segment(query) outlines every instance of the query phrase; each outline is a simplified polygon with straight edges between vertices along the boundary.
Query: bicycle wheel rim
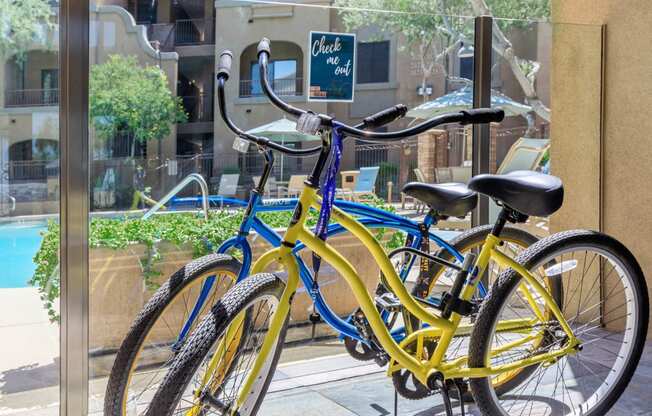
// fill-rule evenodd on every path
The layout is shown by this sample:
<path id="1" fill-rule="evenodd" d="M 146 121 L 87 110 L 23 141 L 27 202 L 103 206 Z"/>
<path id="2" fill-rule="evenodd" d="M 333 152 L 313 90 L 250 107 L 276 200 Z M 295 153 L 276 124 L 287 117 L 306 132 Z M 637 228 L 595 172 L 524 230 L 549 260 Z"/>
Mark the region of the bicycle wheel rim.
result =
<path id="1" fill-rule="evenodd" d="M 147 402 L 141 404 L 140 399 L 148 397 L 147 393 L 153 393 L 165 374 L 165 370 L 174 358 L 175 354 L 171 349 L 174 341 L 181 332 L 181 323 L 186 321 L 195 302 L 191 302 L 200 291 L 206 280 L 211 277 L 215 277 L 215 281 L 203 306 L 194 321 L 193 328 L 200 322 L 202 317 L 212 306 L 237 280 L 237 275 L 233 271 L 225 270 L 216 271 L 211 270 L 190 282 L 167 303 L 160 314 L 150 327 L 145 338 L 139 347 L 134 359 L 129 368 L 126 386 L 122 399 L 122 416 L 138 415 L 140 410 L 147 407 Z M 183 300 L 184 312 L 181 319 L 175 319 L 175 323 L 165 322 L 165 316 L 173 310 L 179 300 Z M 152 358 L 156 361 L 164 360 L 157 370 L 153 365 L 142 362 L 142 353 L 150 349 L 150 356 L 169 357 L 167 358 Z M 157 324 L 162 322 L 168 330 L 167 340 L 163 342 L 153 342 L 154 333 L 158 337 L 167 336 L 156 330 Z M 138 378 L 144 378 L 147 384 L 144 389 L 133 391 L 132 384 Z M 147 345 L 153 343 L 153 348 Z"/>
<path id="2" fill-rule="evenodd" d="M 279 304 L 279 299 L 272 295 L 262 295 L 249 302 L 238 316 L 245 315 L 234 331 L 240 334 L 236 341 L 228 343 L 232 346 L 226 349 L 228 364 L 219 363 L 223 371 L 217 376 L 210 376 L 207 383 L 202 383 L 207 369 L 207 363 L 219 348 L 222 340 L 228 329 L 216 339 L 208 353 L 193 376 L 191 381 L 172 415 L 200 416 L 225 415 L 235 411 L 241 416 L 251 416 L 256 413 L 271 378 L 270 372 L 281 349 L 281 342 L 283 337 L 273 345 L 264 362 L 259 373 L 241 406 L 234 411 L 235 404 L 245 381 L 250 372 L 264 339 L 266 335 L 260 335 L 254 338 L 259 342 L 251 343 L 251 334 L 262 330 L 250 331 L 247 322 L 257 328 L 265 328 L 270 321 Z M 201 404 L 195 392 L 205 388 L 210 385 L 210 391 L 217 399 L 228 407 L 229 411 L 222 411 Z M 265 301 L 261 307 L 255 308 L 255 304 L 261 301 Z M 263 319 L 260 312 L 267 309 Z M 248 351 L 255 351 L 248 355 L 242 353 Z M 244 367 L 237 363 L 247 362 Z M 202 382 L 197 381 L 202 378 Z"/>
<path id="3" fill-rule="evenodd" d="M 564 355 L 554 364 L 547 366 L 540 364 L 530 377 L 510 393 L 533 397 L 531 401 L 515 398 L 510 402 L 508 393 L 500 398 L 494 389 L 490 389 L 493 400 L 503 415 L 517 414 L 528 415 L 600 415 L 610 407 L 614 392 L 620 387 L 623 378 L 626 374 L 636 348 L 635 340 L 641 317 L 634 288 L 636 284 L 632 270 L 617 254 L 596 244 L 580 243 L 556 250 L 539 261 L 529 270 L 540 270 L 557 258 L 561 261 L 547 267 L 547 271 L 556 265 L 562 274 L 570 271 L 569 276 L 561 276 L 565 283 L 572 278 L 573 271 L 581 269 L 584 275 L 594 267 L 600 267 L 595 282 L 608 279 L 614 280 L 615 275 L 622 287 L 617 284 L 600 294 L 599 302 L 582 303 L 580 292 L 589 288 L 589 298 L 595 296 L 595 286 L 584 283 L 584 277 L 574 289 L 569 285 L 570 293 L 564 296 L 564 303 L 561 308 L 566 316 L 575 298 L 578 303 L 574 319 L 567 319 L 576 336 L 582 341 L 582 350 L 575 355 Z M 570 253 L 582 252 L 594 254 L 580 264 L 567 263 L 578 259 Z M 601 309 L 608 304 L 612 305 L 608 311 L 595 318 L 587 315 Z M 623 327 L 621 341 L 617 341 L 613 337 L 616 326 Z M 543 393 L 548 392 L 552 383 L 554 397 L 543 397 Z M 489 342 L 494 343 L 496 318 Z M 617 302 L 612 298 L 620 294 L 625 301 Z M 554 371 L 554 384 L 549 381 Z M 608 342 L 621 344 L 604 346 Z M 599 255 L 601 260 L 595 263 Z M 605 334 L 597 331 L 610 332 Z M 605 329 L 597 328 L 603 325 Z"/>
<path id="4" fill-rule="evenodd" d="M 523 231 L 516 228 L 506 228 L 500 238 L 505 243 L 496 249 L 511 258 L 515 258 L 519 254 L 537 240 L 527 242 L 525 236 L 519 238 L 519 234 Z M 521 375 L 524 369 L 522 368 L 497 376 L 492 379 L 492 385 L 498 389 L 502 388 L 509 389 L 509 384 L 514 382 Z M 468 351 L 469 336 L 462 336 L 453 339 L 447 353 L 447 358 L 449 359 L 461 356 L 463 351 Z M 437 283 L 441 283 L 447 280 L 452 286 L 452 280 L 455 275 L 455 270 L 444 268 L 440 268 L 437 274 L 433 280 L 429 289 L 431 294 Z M 491 231 L 491 227 L 485 227 L 485 233 L 481 240 L 474 241 L 470 241 L 464 247 L 458 248 L 462 254 L 472 250 L 479 252 L 485 242 L 486 236 Z M 499 265 L 490 260 L 486 273 L 497 278 L 503 270 Z M 491 284 L 491 278 L 487 286 L 487 291 Z M 546 281 L 545 284 L 550 288 L 550 282 Z M 452 275 L 447 277 L 442 276 L 447 273 Z M 469 394 L 468 399 L 472 399 Z"/>

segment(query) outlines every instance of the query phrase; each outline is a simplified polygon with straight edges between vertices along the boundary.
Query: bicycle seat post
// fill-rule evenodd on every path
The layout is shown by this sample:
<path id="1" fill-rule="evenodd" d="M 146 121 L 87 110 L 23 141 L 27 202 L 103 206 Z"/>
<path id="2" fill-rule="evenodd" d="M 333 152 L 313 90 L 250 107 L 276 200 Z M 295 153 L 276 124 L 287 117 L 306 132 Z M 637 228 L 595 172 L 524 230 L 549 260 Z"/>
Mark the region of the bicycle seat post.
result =
<path id="1" fill-rule="evenodd" d="M 273 167 L 274 161 L 274 156 L 272 151 L 268 149 L 262 152 L 264 156 L 265 160 L 264 168 L 259 181 L 254 191 L 260 195 L 264 195 L 265 187 L 271 173 Z"/>

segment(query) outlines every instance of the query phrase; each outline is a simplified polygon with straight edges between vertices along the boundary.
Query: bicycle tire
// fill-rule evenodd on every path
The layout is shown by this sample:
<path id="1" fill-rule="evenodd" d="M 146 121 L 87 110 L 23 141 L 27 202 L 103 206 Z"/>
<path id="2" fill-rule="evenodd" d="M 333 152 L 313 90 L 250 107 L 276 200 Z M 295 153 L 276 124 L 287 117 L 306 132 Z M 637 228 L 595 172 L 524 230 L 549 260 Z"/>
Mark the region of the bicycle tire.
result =
<path id="1" fill-rule="evenodd" d="M 134 366 L 150 331 L 155 327 L 156 323 L 163 315 L 166 308 L 170 305 L 187 289 L 205 276 L 210 274 L 214 271 L 218 274 L 220 270 L 225 271 L 236 277 L 241 269 L 241 263 L 236 259 L 230 256 L 222 254 L 210 254 L 192 261 L 175 272 L 155 293 L 146 304 L 135 320 L 117 352 L 108 381 L 105 395 L 104 412 L 105 416 L 125 416 L 127 411 L 127 400 L 128 389 Z"/>
<path id="2" fill-rule="evenodd" d="M 188 385 L 192 382 L 192 378 L 220 336 L 228 329 L 230 324 L 244 311 L 258 299 L 265 297 L 273 297 L 279 300 L 285 287 L 283 281 L 274 274 L 266 273 L 249 276 L 229 290 L 226 294 L 204 318 L 192 335 L 172 364 L 169 371 L 154 396 L 147 411 L 145 416 L 170 416 L 175 409 Z M 258 378 L 263 383 L 258 385 L 258 393 L 250 407 L 246 409 L 238 409 L 238 414 L 244 416 L 252 416 L 256 414 L 260 406 L 271 381 L 282 350 L 288 323 L 289 315 L 285 321 L 275 348 L 270 357 L 271 361 L 265 374 L 260 374 Z"/>
<path id="3" fill-rule="evenodd" d="M 643 273 L 638 263 L 630 251 L 623 245 L 612 237 L 594 231 L 580 230 L 573 230 L 552 235 L 540 241 L 521 254 L 516 260 L 528 270 L 536 267 L 556 253 L 563 253 L 574 248 L 593 248 L 597 251 L 610 254 L 619 259 L 619 266 L 631 277 L 630 284 L 637 302 L 634 308 L 637 315 L 634 339 L 630 354 L 617 381 L 612 386 L 608 393 L 603 396 L 594 408 L 583 414 L 587 416 L 596 416 L 603 415 L 613 406 L 627 386 L 633 376 L 641 356 L 645 344 L 649 317 L 649 303 L 647 287 Z M 485 366 L 486 358 L 490 350 L 495 326 L 504 305 L 519 284 L 521 277 L 512 269 L 504 272 L 492 287 L 489 295 L 481 307 L 472 335 L 469 356 L 469 367 L 480 368 Z M 471 392 L 476 403 L 483 414 L 490 416 L 504 415 L 503 409 L 497 401 L 501 393 L 493 391 L 487 378 L 475 378 L 470 381 Z"/>

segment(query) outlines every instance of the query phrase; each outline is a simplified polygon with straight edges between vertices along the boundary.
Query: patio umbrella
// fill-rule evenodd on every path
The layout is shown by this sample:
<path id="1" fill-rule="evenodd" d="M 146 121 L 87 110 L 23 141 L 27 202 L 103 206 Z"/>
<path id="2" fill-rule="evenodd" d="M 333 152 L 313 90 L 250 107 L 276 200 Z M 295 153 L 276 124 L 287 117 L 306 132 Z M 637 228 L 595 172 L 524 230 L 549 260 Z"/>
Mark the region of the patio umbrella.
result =
<path id="1" fill-rule="evenodd" d="M 282 144 L 289 143 L 306 142 L 320 140 L 319 136 L 310 135 L 302 133 L 296 130 L 296 122 L 283 118 L 247 131 L 247 133 L 265 137 L 271 140 Z M 281 154 L 280 175 L 283 181 L 284 162 L 284 158 Z"/>
<path id="2" fill-rule="evenodd" d="M 473 91 L 471 86 L 466 86 L 462 88 L 431 101 L 422 104 L 408 111 L 407 116 L 415 118 L 427 119 L 443 113 L 457 111 L 471 108 L 473 104 Z M 492 90 L 491 101 L 491 107 L 504 110 L 506 116 L 511 116 L 524 115 L 533 110 L 530 106 L 515 101 L 503 94 Z"/>

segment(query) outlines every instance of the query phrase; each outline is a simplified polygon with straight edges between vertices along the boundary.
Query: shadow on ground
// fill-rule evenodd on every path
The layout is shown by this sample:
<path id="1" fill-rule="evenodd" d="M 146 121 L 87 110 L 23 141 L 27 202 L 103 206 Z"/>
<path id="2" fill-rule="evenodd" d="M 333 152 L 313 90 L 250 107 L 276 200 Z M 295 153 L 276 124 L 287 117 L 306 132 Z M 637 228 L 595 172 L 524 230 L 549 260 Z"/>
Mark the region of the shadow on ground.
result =
<path id="1" fill-rule="evenodd" d="M 4 371 L 0 373 L 0 394 L 9 394 L 55 386 L 59 384 L 59 360 L 57 359 L 54 363 L 43 366 L 36 364 L 27 365 Z"/>

